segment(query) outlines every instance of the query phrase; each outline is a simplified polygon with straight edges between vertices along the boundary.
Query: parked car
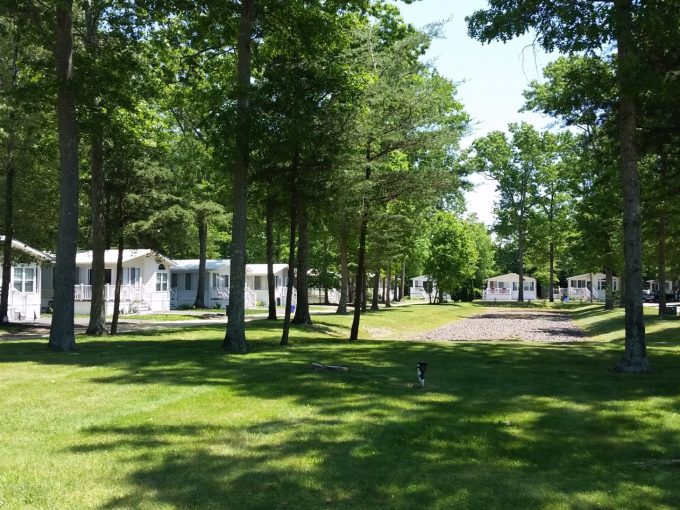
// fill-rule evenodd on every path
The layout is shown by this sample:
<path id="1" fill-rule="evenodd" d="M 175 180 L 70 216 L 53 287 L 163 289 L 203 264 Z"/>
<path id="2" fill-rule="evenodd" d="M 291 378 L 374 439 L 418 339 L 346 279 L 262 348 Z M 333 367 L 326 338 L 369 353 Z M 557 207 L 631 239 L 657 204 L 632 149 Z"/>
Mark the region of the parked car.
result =
<path id="1" fill-rule="evenodd" d="M 659 302 L 659 292 L 654 293 L 646 291 L 644 291 L 643 296 L 643 302 Z M 676 301 L 676 296 L 674 293 L 670 293 L 666 292 L 666 302 Z"/>

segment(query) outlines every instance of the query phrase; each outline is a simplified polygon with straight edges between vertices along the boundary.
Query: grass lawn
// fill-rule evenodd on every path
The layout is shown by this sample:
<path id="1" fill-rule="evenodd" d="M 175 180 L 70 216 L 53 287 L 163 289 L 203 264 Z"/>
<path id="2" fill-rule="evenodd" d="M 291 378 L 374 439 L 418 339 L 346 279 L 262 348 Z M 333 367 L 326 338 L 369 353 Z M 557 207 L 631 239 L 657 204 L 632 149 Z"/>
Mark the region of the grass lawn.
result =
<path id="1" fill-rule="evenodd" d="M 258 321 L 247 325 L 253 352 L 244 356 L 227 355 L 218 349 L 225 331 L 210 326 L 121 336 L 111 339 L 79 338 L 80 352 L 70 355 L 47 353 L 44 341 L 0 341 L 0 508 L 189 508 L 268 509 L 635 508 L 672 509 L 680 506 L 680 320 L 649 320 L 649 354 L 653 372 L 639 377 L 609 372 L 621 354 L 622 312 L 603 313 L 591 306 L 569 310 L 595 340 L 578 344 L 395 342 L 480 310 L 479 305 L 413 306 L 367 314 L 363 321 L 363 342 L 345 342 L 350 317 L 317 316 L 313 327 L 292 330 L 292 347 L 279 348 L 280 323 Z M 414 388 L 416 361 L 429 361 L 426 389 Z M 344 373 L 317 373 L 308 369 L 312 362 L 348 365 Z"/>

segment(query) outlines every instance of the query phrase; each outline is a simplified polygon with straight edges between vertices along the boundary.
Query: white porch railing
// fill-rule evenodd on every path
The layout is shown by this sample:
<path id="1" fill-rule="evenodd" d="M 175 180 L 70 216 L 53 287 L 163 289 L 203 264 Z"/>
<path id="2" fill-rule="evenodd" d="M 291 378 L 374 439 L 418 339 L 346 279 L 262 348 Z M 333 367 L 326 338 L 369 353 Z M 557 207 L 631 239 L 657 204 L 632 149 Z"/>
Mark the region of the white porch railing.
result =
<path id="1" fill-rule="evenodd" d="M 144 301 L 143 291 L 141 287 L 135 285 L 127 284 L 125 285 L 121 285 L 120 292 L 120 298 L 121 302 Z M 77 301 L 92 301 L 92 285 L 78 284 L 74 288 L 74 299 Z M 107 284 L 104 289 L 105 299 L 107 301 L 115 301 L 115 285 Z"/>
<path id="2" fill-rule="evenodd" d="M 255 291 L 246 286 L 245 289 L 245 297 L 244 295 L 245 303 L 245 308 L 255 308 L 257 303 L 257 295 Z"/>
<path id="3" fill-rule="evenodd" d="M 229 296 L 229 288 L 227 287 L 213 287 L 211 291 L 211 298 L 214 299 L 227 300 L 228 302 Z"/>
<path id="4" fill-rule="evenodd" d="M 340 299 L 340 292 L 336 289 L 329 289 L 328 292 L 328 299 L 330 303 L 339 303 Z"/>
<path id="5" fill-rule="evenodd" d="M 484 290 L 483 297 L 484 300 L 507 301 L 513 300 L 513 293 L 510 288 L 504 288 L 497 287 L 493 288 L 488 288 Z"/>

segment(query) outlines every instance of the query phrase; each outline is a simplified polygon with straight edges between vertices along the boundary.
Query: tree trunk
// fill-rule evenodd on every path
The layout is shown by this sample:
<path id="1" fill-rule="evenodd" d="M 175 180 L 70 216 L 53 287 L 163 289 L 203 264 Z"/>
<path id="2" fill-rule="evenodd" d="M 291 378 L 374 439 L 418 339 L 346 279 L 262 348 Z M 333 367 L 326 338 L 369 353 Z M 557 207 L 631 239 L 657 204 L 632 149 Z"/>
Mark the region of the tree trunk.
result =
<path id="1" fill-rule="evenodd" d="M 304 199 L 299 201 L 297 209 L 298 217 L 298 243 L 296 283 L 297 293 L 297 299 L 295 315 L 292 321 L 293 324 L 301 324 L 312 325 L 309 309 L 308 265 L 308 216 L 305 201 Z"/>
<path id="2" fill-rule="evenodd" d="M 623 356 L 615 368 L 620 372 L 645 372 L 649 370 L 646 348 L 642 300 L 642 265 L 640 195 L 640 185 L 637 164 L 637 154 L 635 134 L 637 125 L 636 116 L 636 106 L 635 77 L 633 70 L 636 58 L 634 54 L 634 36 L 631 0 L 615 0 L 615 32 L 618 50 L 617 69 L 617 79 L 619 91 L 619 139 L 623 198 L 624 250 L 625 326 L 625 347 Z"/>
<path id="3" fill-rule="evenodd" d="M 377 267 L 374 276 L 372 297 L 371 310 L 375 311 L 379 310 L 379 305 L 380 283 L 380 269 L 381 268 Z"/>
<path id="4" fill-rule="evenodd" d="M 614 306 L 613 293 L 613 274 L 612 269 L 609 265 L 605 268 L 606 282 L 606 287 L 605 310 L 613 310 Z"/>
<path id="5" fill-rule="evenodd" d="M 351 302 L 353 306 L 355 305 L 354 300 L 356 296 L 356 287 L 355 282 L 353 277 L 349 277 L 348 282 L 348 298 L 350 297 L 352 298 L 352 302 Z"/>
<path id="6" fill-rule="evenodd" d="M 106 326 L 105 271 L 106 230 L 104 188 L 105 184 L 103 155 L 104 151 L 104 142 L 101 124 L 95 122 L 92 127 L 91 138 L 91 211 L 92 269 L 91 274 L 92 296 L 89 323 L 86 334 L 100 336 L 107 333 Z"/>
<path id="7" fill-rule="evenodd" d="M 523 287 L 524 279 L 524 263 L 525 237 L 523 229 L 523 224 L 521 224 L 518 242 L 518 259 L 519 267 L 518 298 L 518 302 L 524 302 L 524 291 Z"/>
<path id="8" fill-rule="evenodd" d="M 550 252 L 549 255 L 549 289 L 548 287 L 549 293 L 549 300 L 552 304 L 554 301 L 554 268 L 555 250 L 555 246 L 552 240 L 549 247 Z"/>
<path id="9" fill-rule="evenodd" d="M 49 350 L 65 352 L 76 350 L 74 323 L 74 290 L 75 280 L 79 202 L 78 148 L 74 90 L 72 74 L 73 41 L 72 30 L 72 0 L 59 0 L 56 7 L 56 40 L 55 51 L 57 86 L 57 110 L 60 163 L 60 202 L 59 225 L 54 273 L 54 306 L 48 346 Z"/>
<path id="10" fill-rule="evenodd" d="M 199 263 L 197 287 L 197 292 L 194 304 L 194 308 L 206 308 L 205 298 L 206 276 L 207 243 L 208 231 L 208 224 L 207 217 L 200 212 L 197 219 L 197 223 L 199 238 Z"/>
<path id="11" fill-rule="evenodd" d="M 401 301 L 406 294 L 406 277 L 405 279 L 406 271 L 406 258 L 403 259 L 402 265 L 401 278 L 399 292 L 398 301 Z"/>
<path id="12" fill-rule="evenodd" d="M 245 353 L 247 349 L 245 330 L 246 236 L 249 152 L 250 138 L 250 103 L 251 59 L 251 34 L 256 14 L 256 0 L 241 0 L 241 8 L 237 47 L 237 69 L 236 158 L 233 173 L 233 199 L 231 276 L 227 331 L 222 346 L 228 352 Z"/>
<path id="13" fill-rule="evenodd" d="M 268 200 L 265 213 L 266 219 L 266 246 L 267 268 L 268 303 L 268 320 L 277 320 L 275 289 L 276 285 L 273 267 L 274 263 L 274 208 L 273 201 Z"/>
<path id="14" fill-rule="evenodd" d="M 390 309 L 391 305 L 391 288 L 392 284 L 391 279 L 391 275 L 392 263 L 388 262 L 386 270 L 386 281 L 385 286 L 387 290 L 385 294 L 385 307 Z"/>
<path id="15" fill-rule="evenodd" d="M 365 272 L 363 279 L 364 286 L 363 287 L 361 306 L 361 312 L 364 313 L 367 311 L 368 295 L 369 283 L 368 278 L 368 274 L 369 273 Z"/>
<path id="16" fill-rule="evenodd" d="M 347 314 L 347 305 L 349 281 L 349 274 L 347 265 L 348 261 L 347 235 L 345 228 L 341 228 L 339 243 L 340 253 L 340 271 L 341 275 L 340 286 L 340 299 L 336 313 L 344 315 Z"/>
<path id="17" fill-rule="evenodd" d="M 368 205 L 365 198 L 362 204 L 362 210 L 359 239 L 359 251 L 357 268 L 355 301 L 354 304 L 354 313 L 349 340 L 354 341 L 358 339 L 358 334 L 359 330 L 362 307 L 365 307 L 365 299 L 362 303 L 362 293 L 365 293 L 365 264 L 366 242 L 368 222 Z M 365 180 L 370 182 L 371 174 L 371 169 L 370 164 L 367 164 L 365 170 Z M 370 161 L 370 155 L 367 148 L 367 161 Z"/>
<path id="18" fill-rule="evenodd" d="M 361 222 L 359 240 L 359 247 L 358 264 L 355 282 L 354 312 L 349 341 L 354 341 L 358 339 L 362 302 L 362 295 L 364 291 L 365 254 L 366 246 L 366 241 L 368 218 L 368 210 L 364 208 Z"/>
<path id="19" fill-rule="evenodd" d="M 4 222 L 4 235 L 2 273 L 2 283 L 0 295 L 0 322 L 7 322 L 12 321 L 8 314 L 10 283 L 12 276 L 12 244 L 14 237 L 14 195 L 16 175 L 15 166 L 16 109 L 10 105 L 8 117 L 8 124 L 6 136 L 7 141 L 6 150 L 7 157 L 5 169 L 5 199 Z M 9 96 L 12 97 L 16 89 L 18 77 L 18 62 L 20 43 L 20 36 L 19 29 L 15 25 L 13 33 L 12 65 Z"/>
<path id="20" fill-rule="evenodd" d="M 114 294 L 114 306 L 111 324 L 110 333 L 112 336 L 117 334 L 117 329 L 119 321 L 120 311 L 120 299 L 122 279 L 123 261 L 124 239 L 122 232 L 123 228 L 121 223 L 121 232 L 118 239 L 118 250 L 116 266 L 116 274 Z"/>
<path id="21" fill-rule="evenodd" d="M 87 100 L 90 111 L 89 133 L 90 137 L 90 164 L 91 240 L 92 250 L 91 287 L 92 291 L 89 323 L 85 334 L 100 336 L 106 334 L 105 266 L 106 236 L 105 202 L 104 149 L 103 121 L 95 92 L 90 90 L 90 96 Z M 98 11 L 93 0 L 89 0 L 84 3 L 84 10 L 86 26 L 85 48 L 93 60 L 97 61 L 99 17 Z"/>
<path id="22" fill-rule="evenodd" d="M 295 268 L 296 229 L 297 225 L 295 173 L 291 180 L 292 182 L 293 190 L 291 194 L 290 219 L 289 249 L 288 266 L 288 278 L 286 292 L 286 298 L 283 327 L 282 335 L 280 345 L 284 346 L 288 345 L 289 333 L 291 318 L 291 303 L 293 291 Z"/>
<path id="23" fill-rule="evenodd" d="M 659 213 L 657 255 L 658 271 L 657 275 L 659 288 L 659 297 L 658 316 L 663 317 L 666 312 L 666 227 L 666 214 L 662 203 Z"/>

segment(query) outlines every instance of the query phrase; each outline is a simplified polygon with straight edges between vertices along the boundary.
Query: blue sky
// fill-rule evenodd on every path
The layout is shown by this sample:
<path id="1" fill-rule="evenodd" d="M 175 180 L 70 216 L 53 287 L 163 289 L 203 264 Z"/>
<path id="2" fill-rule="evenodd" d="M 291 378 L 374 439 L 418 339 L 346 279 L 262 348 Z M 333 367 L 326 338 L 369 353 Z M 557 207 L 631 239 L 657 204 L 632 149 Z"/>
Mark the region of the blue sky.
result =
<path id="1" fill-rule="evenodd" d="M 533 113 L 517 113 L 523 104 L 522 92 L 526 89 L 530 80 L 541 79 L 543 67 L 553 59 L 538 48 L 532 47 L 532 37 L 527 35 L 504 44 L 499 42 L 484 45 L 468 37 L 464 18 L 476 10 L 486 8 L 486 0 L 422 0 L 409 5 L 397 2 L 405 20 L 417 27 L 423 27 L 429 23 L 451 19 L 445 26 L 445 38 L 434 41 L 426 58 L 434 61 L 436 67 L 441 74 L 458 83 L 458 95 L 473 120 L 473 133 L 463 141 L 465 146 L 474 139 L 494 130 L 507 130 L 507 125 L 512 122 L 527 121 L 541 128 L 547 127 L 551 120 Z M 493 222 L 492 212 L 495 184 L 479 176 L 472 179 L 477 185 L 475 191 L 467 194 L 468 211 L 476 213 L 487 225 Z"/>

